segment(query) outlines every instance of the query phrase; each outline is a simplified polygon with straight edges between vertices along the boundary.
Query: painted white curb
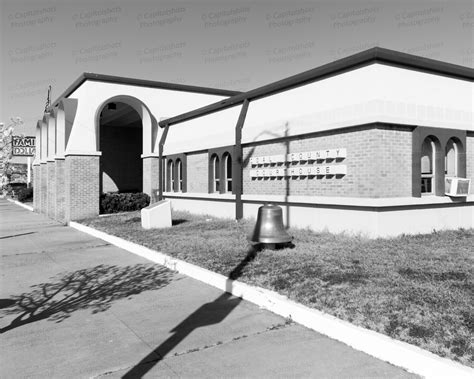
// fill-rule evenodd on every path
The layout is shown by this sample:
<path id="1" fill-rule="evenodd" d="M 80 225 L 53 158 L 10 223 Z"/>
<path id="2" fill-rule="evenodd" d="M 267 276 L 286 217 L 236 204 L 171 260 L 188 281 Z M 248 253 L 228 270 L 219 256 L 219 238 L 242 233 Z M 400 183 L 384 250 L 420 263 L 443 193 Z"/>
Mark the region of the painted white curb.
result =
<path id="1" fill-rule="evenodd" d="M 26 209 L 30 211 L 33 211 L 33 207 L 27 205 L 15 200 L 7 198 L 8 201 L 13 203 Z"/>
<path id="2" fill-rule="evenodd" d="M 469 367 L 439 356 L 413 345 L 393 339 L 382 334 L 359 327 L 335 317 L 294 302 L 275 292 L 229 279 L 222 275 L 144 247 L 75 222 L 69 222 L 70 226 L 156 263 L 244 299 L 284 317 L 290 318 L 294 321 L 311 329 L 348 345 L 355 349 L 424 377 L 429 378 L 465 378 L 474 379 L 474 370 Z"/>

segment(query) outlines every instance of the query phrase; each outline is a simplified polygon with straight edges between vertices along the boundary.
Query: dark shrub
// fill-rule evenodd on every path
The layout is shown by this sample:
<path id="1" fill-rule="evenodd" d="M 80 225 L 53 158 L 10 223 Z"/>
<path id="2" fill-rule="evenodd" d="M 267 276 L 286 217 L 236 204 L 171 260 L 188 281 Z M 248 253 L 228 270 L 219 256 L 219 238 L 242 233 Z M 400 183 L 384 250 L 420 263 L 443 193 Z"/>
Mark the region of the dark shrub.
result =
<path id="1" fill-rule="evenodd" d="M 16 182 L 14 183 L 10 183 L 4 186 L 3 189 L 5 193 L 6 191 L 7 196 L 9 196 L 13 198 L 15 198 L 18 196 L 18 192 L 23 189 L 27 188 L 27 184 L 26 183 Z"/>
<path id="2" fill-rule="evenodd" d="M 29 202 L 33 200 L 33 188 L 23 188 L 17 191 L 17 197 L 20 202 Z"/>
<path id="3" fill-rule="evenodd" d="M 140 193 L 106 193 L 101 195 L 100 204 L 100 213 L 105 214 L 139 210 L 149 205 L 150 203 L 150 198 L 147 194 L 139 192 Z"/>

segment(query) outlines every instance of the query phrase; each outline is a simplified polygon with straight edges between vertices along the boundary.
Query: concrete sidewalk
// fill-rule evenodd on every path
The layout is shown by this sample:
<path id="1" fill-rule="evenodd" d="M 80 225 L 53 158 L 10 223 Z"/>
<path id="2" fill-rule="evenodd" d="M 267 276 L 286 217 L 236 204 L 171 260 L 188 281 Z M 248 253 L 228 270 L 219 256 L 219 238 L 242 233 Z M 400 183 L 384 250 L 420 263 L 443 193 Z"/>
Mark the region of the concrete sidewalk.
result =
<path id="1" fill-rule="evenodd" d="M 403 370 L 371 357 L 232 296 L 189 278 L 179 275 L 92 237 L 59 224 L 0 199 L 0 216 L 1 277 L 0 286 L 0 377 L 10 378 L 141 377 L 258 377 L 377 378 L 414 377 Z"/>

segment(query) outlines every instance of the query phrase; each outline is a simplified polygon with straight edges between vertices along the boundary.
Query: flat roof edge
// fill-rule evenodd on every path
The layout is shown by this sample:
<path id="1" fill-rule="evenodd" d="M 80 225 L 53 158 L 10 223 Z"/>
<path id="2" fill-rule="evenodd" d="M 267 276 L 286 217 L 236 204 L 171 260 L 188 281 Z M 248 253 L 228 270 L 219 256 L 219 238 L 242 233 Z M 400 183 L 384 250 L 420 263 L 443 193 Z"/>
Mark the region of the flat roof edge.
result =
<path id="1" fill-rule="evenodd" d="M 84 72 L 52 103 L 52 106 L 56 106 L 62 98 L 68 97 L 87 80 L 119 84 L 153 88 L 179 91 L 196 93 L 231 97 L 243 93 L 239 91 L 228 90 L 215 88 L 197 86 L 174 83 L 156 81 L 124 77 L 109 75 Z"/>
<path id="2" fill-rule="evenodd" d="M 379 63 L 438 75 L 447 76 L 457 79 L 474 81 L 474 69 L 449 63 L 400 52 L 379 47 L 375 47 L 370 49 L 323 65 L 309 70 L 283 79 L 234 96 L 206 106 L 170 118 L 159 122 L 160 126 L 170 125 L 190 120 L 194 118 L 232 107 L 241 103 L 246 99 L 253 100 L 264 97 L 303 85 L 320 80 L 375 63 Z"/>

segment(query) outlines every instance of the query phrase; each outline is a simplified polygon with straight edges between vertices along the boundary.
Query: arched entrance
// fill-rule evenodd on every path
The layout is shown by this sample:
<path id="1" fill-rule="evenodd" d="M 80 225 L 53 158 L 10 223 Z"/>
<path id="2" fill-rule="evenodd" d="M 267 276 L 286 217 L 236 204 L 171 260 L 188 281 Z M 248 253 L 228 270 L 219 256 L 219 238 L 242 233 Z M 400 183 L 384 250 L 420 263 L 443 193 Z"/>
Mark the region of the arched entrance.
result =
<path id="1" fill-rule="evenodd" d="M 143 150 L 143 127 L 142 118 L 135 108 L 120 99 L 115 100 L 113 99 L 105 103 L 99 113 L 98 128 L 99 139 L 98 137 L 99 146 L 98 147 L 102 154 L 100 160 L 100 189 L 101 193 L 113 192 L 143 192 L 143 166 L 141 157 Z"/>

